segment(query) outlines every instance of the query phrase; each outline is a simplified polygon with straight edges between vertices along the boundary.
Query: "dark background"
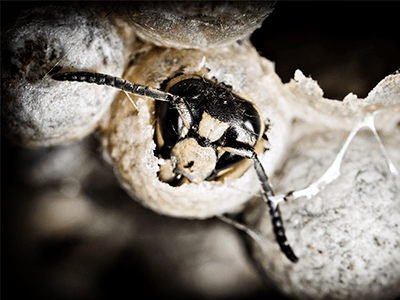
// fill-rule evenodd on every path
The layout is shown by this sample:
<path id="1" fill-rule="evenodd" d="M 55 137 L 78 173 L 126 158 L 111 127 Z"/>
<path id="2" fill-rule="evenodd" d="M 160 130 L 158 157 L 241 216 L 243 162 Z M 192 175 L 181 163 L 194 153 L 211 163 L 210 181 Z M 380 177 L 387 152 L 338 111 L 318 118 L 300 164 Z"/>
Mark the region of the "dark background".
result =
<path id="1" fill-rule="evenodd" d="M 263 56 L 276 63 L 276 71 L 284 83 L 294 76 L 295 69 L 300 69 L 306 76 L 310 76 L 317 81 L 324 91 L 326 98 L 341 100 L 350 92 L 357 94 L 359 98 L 365 98 L 370 90 L 383 78 L 400 68 L 400 41 L 397 34 L 397 21 L 396 12 L 399 8 L 399 2 L 358 1 L 354 2 L 320 1 L 277 1 L 274 12 L 265 20 L 261 29 L 255 31 L 251 39 L 253 43 Z"/>
<path id="2" fill-rule="evenodd" d="M 276 63 L 276 70 L 283 82 L 288 82 L 293 76 L 296 69 L 300 69 L 305 75 L 317 80 L 325 93 L 325 97 L 340 100 L 352 91 L 361 98 L 366 97 L 369 91 L 383 78 L 400 68 L 400 42 L 398 36 L 399 6 L 397 2 L 366 2 L 362 1 L 350 2 L 337 1 L 320 2 L 314 1 L 304 2 L 292 1 L 294 2 L 279 1 L 275 4 L 273 13 L 264 21 L 263 27 L 254 33 L 251 40 L 261 54 Z M 15 298 L 26 299 L 35 299 L 33 291 L 38 292 L 30 283 L 15 284 L 16 281 L 22 282 L 18 276 L 24 277 L 34 266 L 27 265 L 24 271 L 24 262 L 19 262 L 20 273 L 8 272 L 14 267 L 13 254 L 8 245 L 14 238 L 14 231 L 9 226 L 13 224 L 13 211 L 15 211 L 14 194 L 15 188 L 21 186 L 20 175 L 23 170 L 26 151 L 10 145 L 2 137 L 1 152 L 2 235 L 2 293 L 5 299 Z M 2 28 L 14 19 L 19 10 L 46 4 L 37 2 L 1 2 L 1 20 Z M 103 295 L 106 300 L 122 297 L 127 290 L 123 286 L 123 281 L 116 281 L 111 278 L 119 272 L 117 265 L 109 276 L 107 291 L 110 293 Z M 141 288 L 147 297 L 155 296 L 148 282 L 141 281 L 135 286 Z M 253 295 L 253 299 L 272 299 L 280 296 L 261 293 Z M 124 266 L 123 261 L 118 262 Z M 122 280 L 123 276 L 117 278 Z"/>

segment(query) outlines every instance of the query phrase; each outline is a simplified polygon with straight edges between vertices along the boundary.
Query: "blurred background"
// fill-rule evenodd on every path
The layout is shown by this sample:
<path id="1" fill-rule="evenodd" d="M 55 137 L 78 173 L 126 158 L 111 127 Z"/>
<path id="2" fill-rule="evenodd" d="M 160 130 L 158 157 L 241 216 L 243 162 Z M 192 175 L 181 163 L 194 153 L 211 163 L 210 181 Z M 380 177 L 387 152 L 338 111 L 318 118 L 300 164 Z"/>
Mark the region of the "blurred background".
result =
<path id="1" fill-rule="evenodd" d="M 15 147 L 2 137 L 1 152 L 2 245 L 2 293 L 5 298 L 36 299 L 103 299 L 128 298 L 221 299 L 286 299 L 266 279 L 261 277 L 247 252 L 246 244 L 236 230 L 218 220 L 194 221 L 175 219 L 158 215 L 136 204 L 119 186 L 110 167 L 102 159 L 96 138 L 90 137 L 70 145 L 37 150 Z M 350 91 L 362 98 L 383 78 L 400 68 L 400 42 L 398 38 L 398 4 L 391 2 L 276 2 L 273 13 L 264 21 L 263 27 L 255 32 L 251 39 L 260 54 L 275 62 L 277 74 L 287 83 L 297 69 L 317 80 L 328 98 L 342 100 Z M 35 2 L 1 2 L 2 28 L 16 17 L 18 11 L 47 3 Z"/>

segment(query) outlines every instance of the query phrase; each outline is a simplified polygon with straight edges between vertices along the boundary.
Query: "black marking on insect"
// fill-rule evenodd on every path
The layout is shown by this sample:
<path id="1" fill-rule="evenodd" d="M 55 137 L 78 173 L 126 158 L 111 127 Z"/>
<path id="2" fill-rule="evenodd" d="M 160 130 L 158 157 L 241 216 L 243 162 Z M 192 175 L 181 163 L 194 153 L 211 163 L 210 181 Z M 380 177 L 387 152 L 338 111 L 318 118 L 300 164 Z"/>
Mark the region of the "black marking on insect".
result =
<path id="1" fill-rule="evenodd" d="M 227 176 L 234 176 L 235 170 L 244 169 L 239 176 L 248 168 L 247 163 L 252 162 L 261 183 L 263 196 L 270 209 L 275 236 L 282 251 L 293 263 L 298 261 L 289 244 L 286 237 L 278 205 L 273 203 L 270 199 L 274 195 L 263 167 L 256 152 L 264 150 L 262 138 L 265 134 L 265 126 L 260 113 L 254 104 L 236 95 L 228 86 L 209 80 L 198 75 L 180 75 L 164 83 L 163 90 L 153 88 L 128 82 L 123 79 L 103 74 L 86 72 L 70 72 L 53 75 L 52 79 L 60 81 L 77 81 L 110 86 L 127 92 L 161 101 L 156 105 L 157 115 L 157 120 L 155 139 L 158 146 L 157 155 L 167 161 L 167 170 L 161 170 L 158 176 L 161 180 L 173 185 L 178 185 L 186 181 L 197 183 L 206 180 L 218 180 Z"/>

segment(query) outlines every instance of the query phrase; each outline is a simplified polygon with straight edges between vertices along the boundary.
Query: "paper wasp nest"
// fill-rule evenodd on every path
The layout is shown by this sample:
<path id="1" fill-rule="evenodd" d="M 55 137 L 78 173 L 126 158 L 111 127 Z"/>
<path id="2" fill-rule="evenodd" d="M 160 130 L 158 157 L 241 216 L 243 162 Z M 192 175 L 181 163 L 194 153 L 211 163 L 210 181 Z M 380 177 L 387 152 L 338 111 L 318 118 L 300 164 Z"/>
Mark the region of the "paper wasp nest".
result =
<path id="1" fill-rule="evenodd" d="M 116 172 L 126 190 L 146 206 L 163 214 L 180 217 L 197 218 L 204 218 L 235 210 L 252 197 L 259 188 L 259 182 L 251 167 L 243 176 L 234 180 L 227 179 L 225 183 L 212 181 L 198 184 L 185 184 L 176 188 L 160 181 L 157 176 L 160 166 L 163 162 L 154 156 L 155 144 L 153 140 L 155 116 L 153 100 L 142 97 L 131 96 L 137 107 L 136 109 L 123 92 L 112 105 L 109 115 L 101 124 L 101 132 L 103 147 L 116 166 Z M 139 57 L 125 76 L 127 80 L 149 86 L 158 87 L 163 81 L 179 72 L 190 74 L 197 74 L 233 86 L 233 91 L 245 98 L 253 100 L 262 112 L 265 122 L 270 122 L 272 128 L 268 133 L 270 149 L 262 158 L 267 172 L 271 174 L 284 153 L 288 136 L 288 121 L 285 111 L 280 108 L 278 102 L 284 98 L 287 91 L 275 87 L 280 85 L 280 80 L 274 72 L 272 63 L 260 57 L 252 46 L 247 41 L 242 43 L 210 50 L 190 50 L 158 49 L 145 53 Z"/>
<path id="2" fill-rule="evenodd" d="M 40 7 L 22 12 L 20 17 L 2 35 L 2 104 L 1 111 L 2 133 L 19 144 L 39 147 L 56 145 L 82 138 L 93 131 L 99 120 L 115 97 L 116 91 L 106 88 L 87 85 L 77 86 L 59 85 L 51 79 L 50 74 L 58 71 L 61 66 L 69 70 L 89 70 L 122 76 L 129 53 L 128 49 L 131 45 L 131 29 L 127 28 L 123 30 L 108 20 L 101 18 L 91 10 L 79 5 L 56 5 Z"/>
<path id="3" fill-rule="evenodd" d="M 145 1 L 120 7 L 122 14 L 130 25 L 131 23 L 137 31 L 138 35 L 145 40 L 164 47 L 185 48 L 199 48 L 216 47 L 228 44 L 240 39 L 247 37 L 256 29 L 261 27 L 262 22 L 269 14 L 272 10 L 272 2 L 229 2 L 197 1 L 193 2 L 183 1 L 169 1 L 161 2 Z"/>
<path id="4" fill-rule="evenodd" d="M 400 179 L 398 171 L 400 167 L 400 132 L 399 123 L 400 73 L 389 75 L 376 86 L 365 99 L 359 99 L 354 95 L 348 95 L 342 103 L 324 99 L 316 82 L 297 73 L 297 83 L 293 81 L 288 84 L 297 96 L 296 102 L 304 107 L 300 114 L 307 113 L 308 117 L 296 123 L 292 131 L 293 142 L 276 174 L 274 181 L 277 193 L 302 190 L 319 179 L 332 177 L 337 174 L 326 170 L 339 171 L 338 177 L 320 189 L 317 194 L 290 200 L 281 204 L 287 236 L 300 259 L 297 264 L 293 264 L 281 255 L 278 246 L 269 247 L 270 242 L 274 243 L 269 215 L 262 202 L 246 210 L 246 219 L 249 225 L 267 236 L 266 245 L 254 243 L 254 258 L 272 281 L 286 294 L 299 299 L 393 299 L 400 294 L 400 229 L 398 225 L 400 218 Z M 335 164 L 350 132 L 342 129 L 348 126 L 357 128 L 357 122 L 367 126 L 356 134 L 345 153 L 342 164 Z M 375 121 L 383 146 L 374 135 L 374 114 L 379 111 Z M 314 126 L 320 122 L 330 126 Z"/>
<path id="5" fill-rule="evenodd" d="M 84 137 L 97 127 L 103 150 L 125 190 L 143 205 L 166 215 L 188 218 L 205 218 L 245 208 L 247 222 L 271 238 L 267 251 L 255 250 L 254 256 L 268 275 L 282 291 L 294 297 L 316 299 L 330 295 L 348 299 L 353 291 L 357 298 L 394 298 L 400 291 L 399 201 L 400 177 L 387 167 L 374 137 L 359 133 L 344 159 L 341 175 L 309 200 L 297 199 L 280 204 L 288 238 L 300 259 L 299 264 L 292 264 L 279 252 L 272 235 L 269 216 L 263 213 L 264 205 L 245 207 L 247 201 L 257 196 L 260 186 L 251 167 L 242 177 L 221 182 L 206 182 L 173 187 L 158 180 L 157 173 L 162 160 L 154 156 L 155 144 L 153 139 L 155 119 L 153 99 L 131 96 L 136 108 L 124 93 L 111 88 L 75 82 L 54 82 L 49 75 L 54 71 L 87 71 L 109 73 L 136 83 L 159 88 L 163 81 L 179 72 L 198 74 L 232 86 L 234 92 L 258 105 L 265 121 L 270 123 L 268 151 L 260 158 L 278 193 L 301 189 L 319 178 L 335 158 L 350 131 L 364 115 L 380 111 L 376 118 L 376 126 L 395 168 L 400 169 L 399 147 L 400 77 L 398 73 L 386 77 L 364 100 L 350 94 L 342 101 L 324 99 L 322 91 L 316 82 L 297 71 L 294 80 L 284 85 L 275 72 L 273 64 L 258 54 L 247 38 L 229 43 L 230 39 L 241 38 L 259 26 L 260 20 L 218 44 L 219 36 L 196 41 L 190 46 L 181 37 L 161 36 L 159 29 L 151 33 L 146 28 L 147 20 L 136 20 L 137 35 L 147 40 L 138 39 L 132 27 L 124 24 L 126 17 L 102 18 L 92 10 L 56 7 L 37 9 L 20 20 L 20 30 L 7 31 L 2 57 L 2 132 L 19 143 L 30 146 L 44 146 L 60 144 Z M 74 45 L 66 43 L 73 32 Z M 176 49 L 165 45 L 199 49 Z M 38 28 L 32 20 L 40 20 Z M 151 43 L 153 38 L 158 46 Z"/>

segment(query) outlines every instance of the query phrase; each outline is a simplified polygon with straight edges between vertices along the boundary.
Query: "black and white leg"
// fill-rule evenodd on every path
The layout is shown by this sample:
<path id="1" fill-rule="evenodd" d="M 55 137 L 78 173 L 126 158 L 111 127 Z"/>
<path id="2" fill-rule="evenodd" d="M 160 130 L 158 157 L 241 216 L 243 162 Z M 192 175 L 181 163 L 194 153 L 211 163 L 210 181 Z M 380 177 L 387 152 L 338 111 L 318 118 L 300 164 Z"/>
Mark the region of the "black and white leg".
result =
<path id="1" fill-rule="evenodd" d="M 221 147 L 224 150 L 247 158 L 252 159 L 253 163 L 255 169 L 262 186 L 263 196 L 270 209 L 270 213 L 272 220 L 273 227 L 276 239 L 280 247 L 282 252 L 287 256 L 287 258 L 293 262 L 297 262 L 298 259 L 291 248 L 285 234 L 285 230 L 284 229 L 280 211 L 278 205 L 272 202 L 270 198 L 274 196 L 272 189 L 269 183 L 268 178 L 262 165 L 258 158 L 254 148 L 249 145 L 235 141 Z"/>

